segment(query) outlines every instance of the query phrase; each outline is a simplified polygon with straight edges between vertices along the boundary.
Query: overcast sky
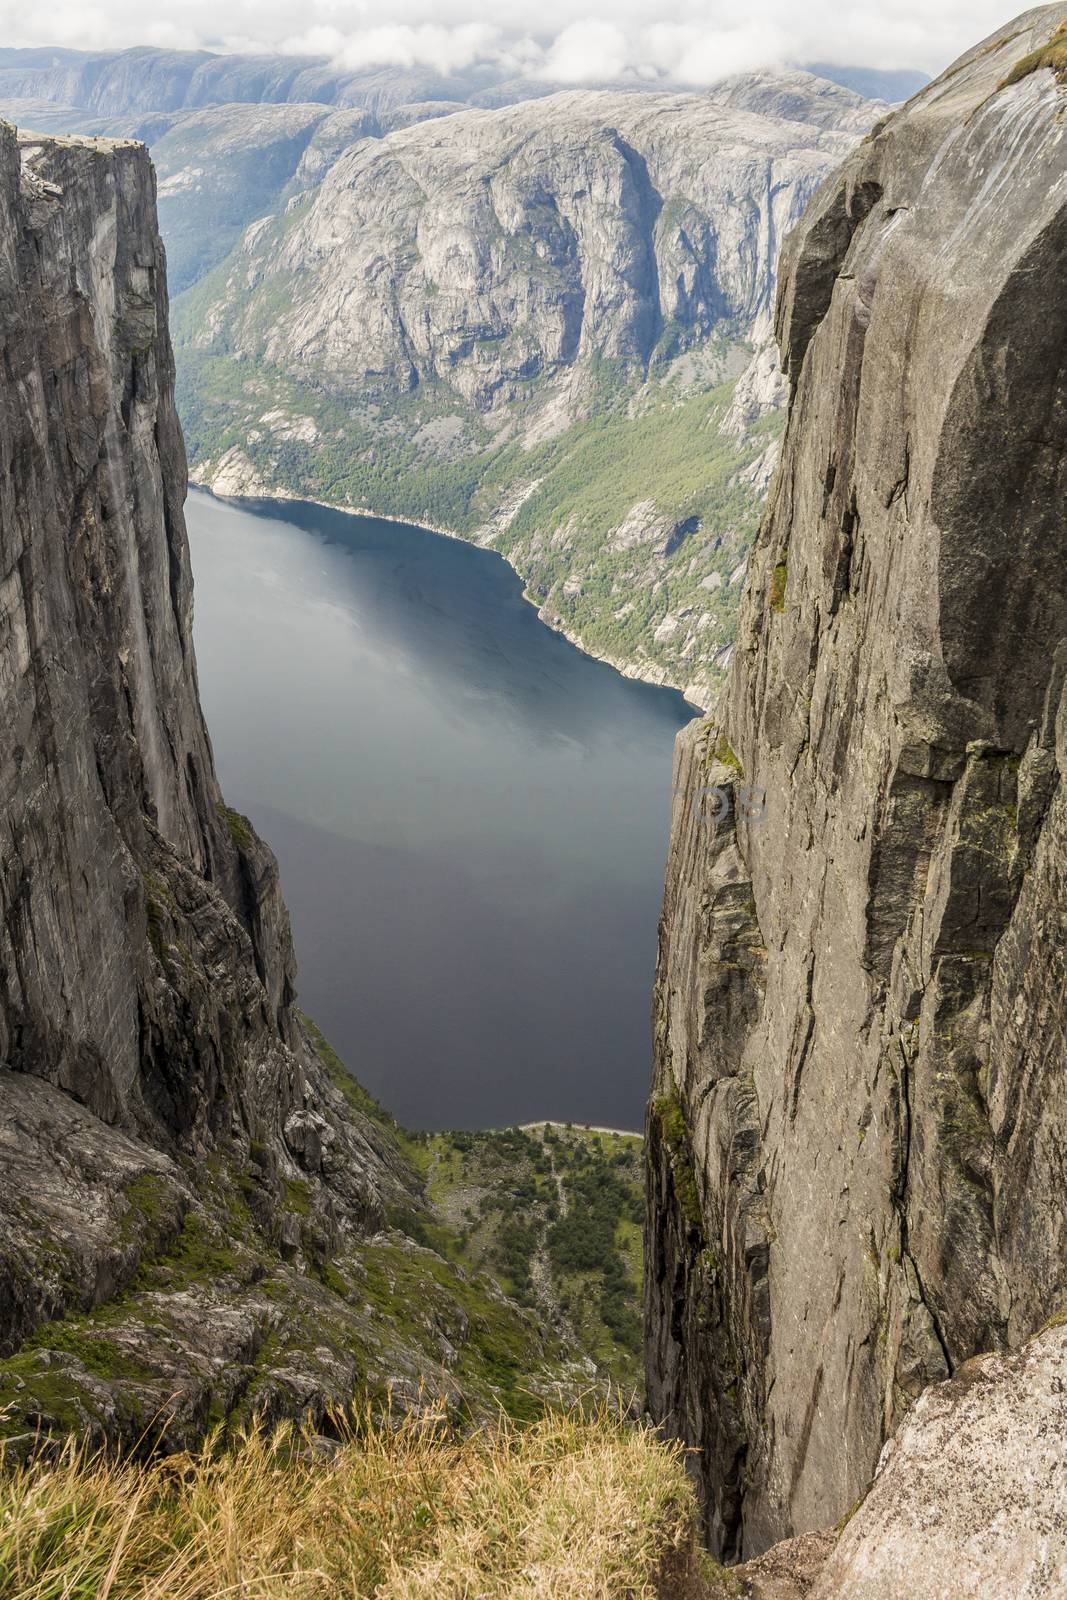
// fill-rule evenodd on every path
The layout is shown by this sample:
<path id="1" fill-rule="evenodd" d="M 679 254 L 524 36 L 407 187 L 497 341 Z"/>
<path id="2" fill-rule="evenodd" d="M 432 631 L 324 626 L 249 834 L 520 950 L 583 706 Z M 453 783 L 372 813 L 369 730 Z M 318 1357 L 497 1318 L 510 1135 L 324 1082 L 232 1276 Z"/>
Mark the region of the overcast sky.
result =
<path id="1" fill-rule="evenodd" d="M 351 65 L 425 65 L 452 72 L 485 61 L 562 82 L 668 76 L 693 84 L 708 83 L 731 72 L 788 61 L 824 60 L 880 68 L 918 68 L 933 73 L 1015 14 L 1017 6 L 992 0 L 871 0 L 844 8 L 827 0 L 750 0 L 745 6 L 713 0 L 461 0 L 150 0 L 72 0 L 33 7 L 20 0 L 0 0 L 0 44 L 112 48 L 140 44 L 233 51 L 280 51 L 329 55 Z"/>

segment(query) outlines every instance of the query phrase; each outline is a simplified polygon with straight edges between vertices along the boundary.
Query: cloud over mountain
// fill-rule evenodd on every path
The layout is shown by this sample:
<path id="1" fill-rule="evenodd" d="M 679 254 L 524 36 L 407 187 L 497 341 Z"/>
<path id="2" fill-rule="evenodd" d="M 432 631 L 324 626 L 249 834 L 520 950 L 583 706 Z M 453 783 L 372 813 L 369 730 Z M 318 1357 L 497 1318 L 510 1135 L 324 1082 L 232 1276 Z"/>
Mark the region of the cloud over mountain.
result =
<path id="1" fill-rule="evenodd" d="M 563 83 L 670 80 L 693 85 L 709 84 L 737 71 L 784 62 L 818 59 L 889 68 L 938 70 L 981 31 L 991 32 L 1011 14 L 1005 0 L 944 0 L 932 7 L 905 0 L 867 1 L 844 10 L 823 0 L 801 9 L 785 0 L 756 0 L 740 23 L 736 8 L 718 0 L 586 0 L 577 16 L 567 0 L 542 0 L 532 31 L 530 8 L 516 0 L 386 0 L 372 6 L 364 0 L 161 0 L 147 15 L 140 0 L 96 0 L 96 4 L 62 5 L 32 13 L 18 0 L 0 0 L 0 25 L 7 45 L 112 48 L 136 44 L 229 51 L 282 51 L 334 57 L 349 68 L 377 66 L 422 67 L 445 73 L 463 71 L 481 63 Z"/>

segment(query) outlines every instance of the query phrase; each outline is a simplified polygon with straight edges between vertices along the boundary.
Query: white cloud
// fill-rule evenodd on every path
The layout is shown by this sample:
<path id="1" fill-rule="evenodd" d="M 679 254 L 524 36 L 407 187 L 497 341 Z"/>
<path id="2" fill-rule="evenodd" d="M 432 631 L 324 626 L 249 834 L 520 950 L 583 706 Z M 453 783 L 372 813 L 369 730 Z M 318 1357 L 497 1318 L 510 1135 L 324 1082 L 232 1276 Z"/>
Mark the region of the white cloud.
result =
<path id="1" fill-rule="evenodd" d="M 373 27 L 345 36 L 332 28 L 311 30 L 305 45 L 301 39 L 287 41 L 283 47 L 302 53 L 326 54 L 351 71 L 374 66 L 429 67 L 446 74 L 467 68 L 480 61 L 491 60 L 497 55 L 502 32 L 497 26 L 481 23 L 469 23 L 450 28 L 432 24 L 413 25 L 401 23 Z"/>
<path id="2" fill-rule="evenodd" d="M 688 24 L 658 23 L 644 30 L 641 41 L 649 58 L 659 71 L 680 82 L 696 85 L 709 84 L 735 73 L 785 62 L 794 56 L 789 35 L 775 23 L 755 20 L 739 27 L 701 28 Z"/>
<path id="3" fill-rule="evenodd" d="M 537 71 L 537 75 L 552 81 L 567 84 L 591 81 L 612 81 L 625 77 L 632 68 L 631 54 L 626 34 L 613 23 L 590 18 L 573 23 L 562 31 L 552 43 Z"/>
<path id="4" fill-rule="evenodd" d="M 255 51 L 281 50 L 329 56 L 352 68 L 395 65 L 458 73 L 482 61 L 568 83 L 672 77 L 699 86 L 736 71 L 786 60 L 829 60 L 861 66 L 936 70 L 1014 15 L 1020 0 L 865 0 L 847 7 L 825 0 L 750 0 L 742 23 L 733 0 L 583 0 L 577 17 L 572 0 L 541 0 L 534 11 L 527 0 L 157 0 L 147 11 L 142 0 L 91 0 L 88 4 L 28 7 L 23 0 L 0 0 L 0 37 L 6 45 L 63 45 L 94 49 L 149 43 L 176 48 Z"/>

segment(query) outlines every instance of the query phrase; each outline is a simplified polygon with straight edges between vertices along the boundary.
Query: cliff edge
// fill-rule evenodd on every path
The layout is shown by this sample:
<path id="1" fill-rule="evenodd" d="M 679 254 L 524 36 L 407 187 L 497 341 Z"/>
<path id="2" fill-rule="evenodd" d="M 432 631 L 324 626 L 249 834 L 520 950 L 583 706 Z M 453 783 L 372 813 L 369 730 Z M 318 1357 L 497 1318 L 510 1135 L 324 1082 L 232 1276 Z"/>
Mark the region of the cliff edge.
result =
<path id="1" fill-rule="evenodd" d="M 1067 111 L 1061 5 L 1030 12 L 975 49 L 865 140 L 817 195 L 784 249 L 777 306 L 778 339 L 793 391 L 783 455 L 757 544 L 731 674 L 719 711 L 682 734 L 654 1013 L 655 1061 L 648 1143 L 647 1369 L 652 1415 L 696 1448 L 711 1544 L 730 1560 L 839 1519 L 867 1488 L 883 1446 L 922 1391 L 982 1352 L 1013 1352 L 1067 1299 L 1064 1180 L 1067 899 L 1067 578 L 1067 328 L 1061 310 L 1067 260 Z"/>
<path id="2" fill-rule="evenodd" d="M 387 1222 L 398 1205 L 420 1234 L 420 1149 L 364 1094 L 294 1009 L 294 957 L 274 860 L 247 820 L 224 805 L 199 704 L 191 634 L 191 578 L 183 515 L 185 456 L 174 407 L 164 254 L 156 228 L 154 175 L 143 146 L 102 140 L 26 139 L 0 125 L 0 839 L 0 1436 L 32 1438 L 41 1429 L 178 1446 L 251 1411 L 319 1418 L 355 1393 L 417 1399 L 419 1390 L 474 1411 L 523 1402 L 517 1386 L 565 1376 L 563 1352 L 488 1280 L 468 1275 Z"/>

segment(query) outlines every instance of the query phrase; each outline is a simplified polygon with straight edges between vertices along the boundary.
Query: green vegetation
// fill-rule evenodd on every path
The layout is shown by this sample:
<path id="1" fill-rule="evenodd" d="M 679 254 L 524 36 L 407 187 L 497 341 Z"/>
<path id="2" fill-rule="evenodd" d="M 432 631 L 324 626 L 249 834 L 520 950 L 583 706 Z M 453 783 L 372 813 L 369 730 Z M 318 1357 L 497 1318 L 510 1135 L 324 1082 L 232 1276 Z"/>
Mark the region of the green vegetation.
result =
<path id="1" fill-rule="evenodd" d="M 215 1284 L 221 1279 L 238 1275 L 242 1265 L 235 1243 L 219 1225 L 205 1212 L 190 1210 L 185 1216 L 180 1230 L 163 1253 L 153 1259 L 146 1259 L 135 1281 L 135 1287 L 141 1289 L 185 1287 L 200 1282 Z"/>
<path id="2" fill-rule="evenodd" d="M 689 1592 L 697 1569 L 695 1504 L 678 1447 L 662 1443 L 653 1432 L 602 1412 L 547 1415 L 528 1428 L 499 1423 L 459 1437 L 439 1413 L 378 1424 L 369 1413 L 331 1419 L 331 1444 L 284 1427 L 269 1435 L 254 1431 L 220 1451 L 217 1438 L 198 1454 L 146 1464 L 123 1463 L 73 1447 L 0 1473 L 0 1592 L 6 1600 L 214 1600 L 236 1595 L 266 1600 L 446 1600 L 475 1595 L 486 1600 L 654 1600 Z"/>
<path id="3" fill-rule="evenodd" d="M 1008 87 L 1035 72 L 1046 68 L 1054 72 L 1060 83 L 1067 85 L 1067 22 L 1062 22 L 1046 44 L 1033 51 L 1016 63 L 1001 84 L 1001 88 Z"/>
<path id="4" fill-rule="evenodd" d="M 656 1099 L 652 1104 L 650 1118 L 666 1151 L 669 1155 L 675 1192 L 682 1215 L 688 1230 L 699 1234 L 703 1233 L 703 1221 L 687 1122 L 677 1091 L 672 1088 L 667 1095 Z"/>
<path id="5" fill-rule="evenodd" d="M 247 850 L 253 844 L 254 834 L 250 819 L 219 801 L 218 812 L 226 827 L 232 841 L 240 850 Z"/>
<path id="6" fill-rule="evenodd" d="M 633 1283 L 629 1279 L 619 1236 L 620 1223 L 627 1219 L 639 1226 L 643 1215 L 643 1201 L 632 1180 L 626 1181 L 617 1170 L 594 1160 L 569 1170 L 563 1180 L 568 1210 L 550 1229 L 546 1240 L 549 1257 L 557 1276 L 597 1272 L 601 1275 L 600 1312 L 606 1327 L 621 1348 L 636 1356 L 641 1348 L 641 1332 Z"/>
<path id="7" fill-rule="evenodd" d="M 640 1388 L 643 1186 L 642 1141 L 638 1135 L 597 1133 L 587 1129 L 546 1124 L 526 1129 L 433 1135 L 431 1139 L 426 1198 L 438 1218 L 448 1223 L 464 1264 L 493 1275 L 508 1294 L 561 1329 L 565 1344 L 584 1354 L 628 1396 Z"/>
<path id="8" fill-rule="evenodd" d="M 769 598 L 769 604 L 771 609 L 777 612 L 784 611 L 788 576 L 788 565 L 787 560 L 784 556 L 775 566 L 773 570 Z"/>
<path id="9" fill-rule="evenodd" d="M 709 743 L 708 754 L 709 763 L 716 762 L 729 768 L 739 777 L 743 777 L 743 767 L 724 734 L 720 733 L 713 744 Z"/>
<path id="10" fill-rule="evenodd" d="M 174 906 L 173 896 L 167 883 L 157 874 L 145 872 L 143 876 L 146 900 L 146 912 L 149 941 L 158 960 L 163 962 L 166 958 L 168 940 L 167 935 Z"/>

